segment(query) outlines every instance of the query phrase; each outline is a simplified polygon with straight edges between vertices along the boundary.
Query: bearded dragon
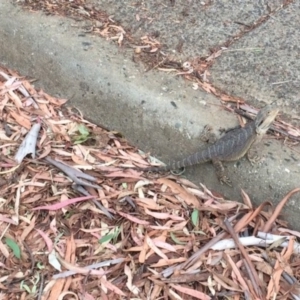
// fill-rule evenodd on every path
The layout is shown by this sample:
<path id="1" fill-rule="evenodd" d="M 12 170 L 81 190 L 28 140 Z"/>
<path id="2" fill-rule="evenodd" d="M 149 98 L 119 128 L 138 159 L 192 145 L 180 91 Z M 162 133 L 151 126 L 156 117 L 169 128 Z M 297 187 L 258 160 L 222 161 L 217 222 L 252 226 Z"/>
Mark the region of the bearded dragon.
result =
<path id="1" fill-rule="evenodd" d="M 251 163 L 254 163 L 254 159 L 251 156 L 251 147 L 262 139 L 262 138 L 266 133 L 275 119 L 279 111 L 279 109 L 272 105 L 267 105 L 258 112 L 256 118 L 252 121 L 248 123 L 243 127 L 236 128 L 228 132 L 214 143 L 203 149 L 194 153 L 179 161 L 173 162 L 165 166 L 143 168 L 143 171 L 157 172 L 175 170 L 198 164 L 199 164 L 211 161 L 215 167 L 217 176 L 221 183 L 225 183 L 231 186 L 231 181 L 225 173 L 224 167 L 222 163 L 224 161 L 235 161 L 243 157 L 247 153 L 248 158 Z"/>

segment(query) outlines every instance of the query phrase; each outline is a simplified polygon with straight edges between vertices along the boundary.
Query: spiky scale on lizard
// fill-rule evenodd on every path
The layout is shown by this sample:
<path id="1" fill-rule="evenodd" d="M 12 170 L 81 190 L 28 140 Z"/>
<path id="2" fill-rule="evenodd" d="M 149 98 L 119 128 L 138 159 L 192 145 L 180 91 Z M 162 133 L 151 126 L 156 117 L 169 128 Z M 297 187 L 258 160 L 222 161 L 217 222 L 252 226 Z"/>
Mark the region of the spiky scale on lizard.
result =
<path id="1" fill-rule="evenodd" d="M 261 140 L 262 136 L 266 133 L 277 115 L 279 111 L 279 109 L 271 105 L 267 105 L 257 113 L 255 120 L 248 123 L 243 127 L 236 128 L 228 132 L 213 144 L 202 150 L 196 152 L 179 161 L 176 161 L 165 166 L 153 167 L 143 169 L 143 171 L 159 172 L 179 169 L 194 165 L 211 161 L 216 169 L 216 173 L 221 183 L 225 183 L 231 186 L 231 183 L 225 172 L 222 162 L 225 161 L 234 161 L 239 159 L 247 153 L 250 154 L 249 150 L 253 144 Z M 251 159 L 248 154 L 248 158 L 251 162 Z"/>

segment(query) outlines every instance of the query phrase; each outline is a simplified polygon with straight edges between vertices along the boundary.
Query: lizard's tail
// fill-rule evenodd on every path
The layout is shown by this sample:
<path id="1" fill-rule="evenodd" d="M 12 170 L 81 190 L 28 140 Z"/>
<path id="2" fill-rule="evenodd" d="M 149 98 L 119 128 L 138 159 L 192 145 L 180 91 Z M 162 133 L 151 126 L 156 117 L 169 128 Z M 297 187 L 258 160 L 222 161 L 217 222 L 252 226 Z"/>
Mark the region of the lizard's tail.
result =
<path id="1" fill-rule="evenodd" d="M 170 163 L 165 166 L 152 167 L 143 169 L 143 171 L 158 172 L 164 172 L 172 170 L 176 170 L 188 167 L 194 165 L 206 162 L 211 160 L 211 156 L 209 151 L 199 151 L 194 153 L 179 161 L 175 161 Z"/>
<path id="2" fill-rule="evenodd" d="M 168 170 L 175 170 L 188 167 L 194 165 L 206 162 L 210 160 L 211 158 L 208 152 L 199 151 L 194 153 L 179 161 L 174 162 L 168 165 Z"/>

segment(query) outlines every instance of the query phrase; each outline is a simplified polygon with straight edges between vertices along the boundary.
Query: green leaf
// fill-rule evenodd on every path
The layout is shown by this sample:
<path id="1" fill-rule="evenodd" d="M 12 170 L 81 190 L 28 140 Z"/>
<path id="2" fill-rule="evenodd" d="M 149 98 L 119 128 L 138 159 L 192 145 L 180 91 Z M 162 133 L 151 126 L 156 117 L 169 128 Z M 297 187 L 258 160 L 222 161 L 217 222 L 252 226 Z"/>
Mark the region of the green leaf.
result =
<path id="1" fill-rule="evenodd" d="M 81 124 L 79 124 L 78 127 L 78 131 L 79 131 L 81 135 L 86 136 L 90 135 L 89 134 L 89 131 L 87 127 L 85 125 Z"/>
<path id="2" fill-rule="evenodd" d="M 79 133 L 79 135 L 73 136 L 72 141 L 73 139 L 74 144 L 78 144 L 83 143 L 89 139 L 90 137 L 90 133 L 88 129 L 85 125 L 81 124 L 78 124 L 77 128 Z"/>
<path id="3" fill-rule="evenodd" d="M 120 229 L 117 225 L 117 227 L 113 228 L 108 234 L 102 237 L 99 241 L 100 244 L 106 243 L 111 241 L 112 239 L 114 243 L 116 243 L 118 236 L 120 233 Z"/>
<path id="4" fill-rule="evenodd" d="M 76 139 L 74 142 L 74 144 L 79 144 L 83 143 L 89 139 L 89 138 L 85 136 L 81 136 L 77 138 Z"/>
<path id="5" fill-rule="evenodd" d="M 27 291 L 28 294 L 31 294 L 31 291 L 28 285 L 25 284 L 23 280 L 20 284 L 20 289 L 23 290 Z"/>
<path id="6" fill-rule="evenodd" d="M 37 286 L 35 284 L 32 288 L 31 293 L 34 294 L 35 294 L 37 290 Z"/>
<path id="7" fill-rule="evenodd" d="M 185 245 L 186 243 L 185 242 L 181 242 L 180 239 L 179 241 L 173 232 L 171 232 L 171 237 L 173 241 L 177 244 L 181 245 Z"/>
<path id="8" fill-rule="evenodd" d="M 101 244 L 111 241 L 115 236 L 115 234 L 113 233 L 109 234 L 108 234 L 102 237 L 99 241 L 100 245 Z"/>
<path id="9" fill-rule="evenodd" d="M 192 224 L 196 227 L 198 226 L 199 222 L 199 211 L 196 209 L 194 209 L 191 216 Z"/>
<path id="10" fill-rule="evenodd" d="M 21 257 L 21 252 L 19 247 L 17 243 L 13 240 L 9 238 L 5 238 L 5 242 L 9 248 L 13 251 L 14 256 L 18 258 L 19 260 Z"/>

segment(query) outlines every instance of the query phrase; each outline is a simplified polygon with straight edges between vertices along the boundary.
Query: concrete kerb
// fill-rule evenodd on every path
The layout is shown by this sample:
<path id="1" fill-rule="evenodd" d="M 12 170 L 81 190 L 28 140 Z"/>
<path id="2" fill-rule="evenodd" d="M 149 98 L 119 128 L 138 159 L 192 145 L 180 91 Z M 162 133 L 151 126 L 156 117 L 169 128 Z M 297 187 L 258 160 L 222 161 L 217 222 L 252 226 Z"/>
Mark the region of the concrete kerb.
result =
<path id="1" fill-rule="evenodd" d="M 0 63 L 10 68 L 14 68 L 22 73 L 39 79 L 37 85 L 52 94 L 71 99 L 70 104 L 78 107 L 91 120 L 109 129 L 119 131 L 133 144 L 165 161 L 182 157 L 199 147 L 199 136 L 205 124 L 211 124 L 215 130 L 222 128 L 231 128 L 237 125 L 237 119 L 219 107 L 219 99 L 200 91 L 194 91 L 189 83 L 161 72 L 144 73 L 141 67 L 132 62 L 130 56 L 120 52 L 117 47 L 102 39 L 88 35 L 82 35 L 80 31 L 72 26 L 74 21 L 59 17 L 48 17 L 40 13 L 29 13 L 7 2 L 0 4 Z M 234 188 L 219 185 L 211 164 L 193 167 L 186 172 L 186 176 L 196 183 L 202 182 L 210 188 L 223 194 L 230 199 L 241 199 L 240 192 L 242 187 L 257 204 L 265 200 L 271 200 L 276 203 L 288 192 L 299 185 L 300 158 L 280 142 L 268 139 L 262 143 L 267 157 L 260 166 L 252 167 L 244 159 L 236 163 L 228 164 L 228 172 L 235 186 Z M 299 208 L 296 195 L 290 200 L 285 212 L 295 229 L 300 228 L 298 224 Z"/>

